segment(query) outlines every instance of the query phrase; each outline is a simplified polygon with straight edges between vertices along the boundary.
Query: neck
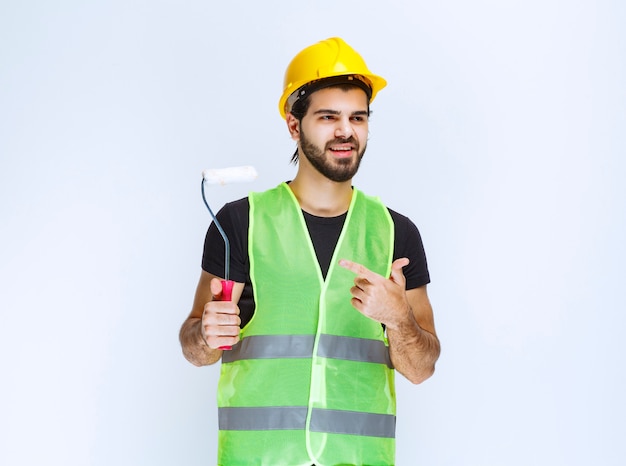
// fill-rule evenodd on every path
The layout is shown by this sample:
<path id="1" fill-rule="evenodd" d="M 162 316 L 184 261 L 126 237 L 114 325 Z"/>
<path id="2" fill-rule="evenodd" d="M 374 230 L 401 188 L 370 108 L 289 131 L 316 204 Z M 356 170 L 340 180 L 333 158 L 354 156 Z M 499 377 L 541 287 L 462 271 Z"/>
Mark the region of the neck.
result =
<path id="1" fill-rule="evenodd" d="M 344 182 L 335 182 L 328 179 L 318 173 L 306 173 L 299 169 L 297 175 L 289 185 L 300 205 L 303 210 L 313 215 L 324 217 L 331 217 L 340 215 L 346 212 L 350 205 L 353 193 L 352 189 L 351 180 Z"/>

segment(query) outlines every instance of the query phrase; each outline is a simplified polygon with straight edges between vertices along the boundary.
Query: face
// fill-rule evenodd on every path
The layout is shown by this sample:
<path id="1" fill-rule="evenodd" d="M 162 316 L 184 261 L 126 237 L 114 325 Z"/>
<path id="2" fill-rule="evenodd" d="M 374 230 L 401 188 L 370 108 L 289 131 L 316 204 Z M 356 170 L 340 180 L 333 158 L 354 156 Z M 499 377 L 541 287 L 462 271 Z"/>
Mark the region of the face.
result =
<path id="1" fill-rule="evenodd" d="M 307 112 L 300 122 L 299 135 L 299 146 L 304 157 L 313 168 L 330 180 L 338 182 L 343 182 L 352 179 L 357 172 L 366 148 L 368 132 L 368 100 L 364 91 L 357 88 L 346 90 L 338 88 L 327 88 L 315 92 L 310 97 L 311 101 Z"/>

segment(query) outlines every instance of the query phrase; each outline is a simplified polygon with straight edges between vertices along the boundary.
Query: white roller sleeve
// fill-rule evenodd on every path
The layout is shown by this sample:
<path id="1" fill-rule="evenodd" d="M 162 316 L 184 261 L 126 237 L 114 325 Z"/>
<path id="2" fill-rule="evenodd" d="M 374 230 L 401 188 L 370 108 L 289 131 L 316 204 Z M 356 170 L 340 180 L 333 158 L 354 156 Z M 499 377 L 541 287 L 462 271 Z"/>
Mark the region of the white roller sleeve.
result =
<path id="1" fill-rule="evenodd" d="M 205 181 L 210 184 L 219 184 L 221 185 L 233 183 L 249 182 L 252 181 L 258 177 L 256 169 L 252 166 L 241 166 L 237 167 L 233 167 L 217 169 L 207 169 L 203 170 L 202 175 Z"/>

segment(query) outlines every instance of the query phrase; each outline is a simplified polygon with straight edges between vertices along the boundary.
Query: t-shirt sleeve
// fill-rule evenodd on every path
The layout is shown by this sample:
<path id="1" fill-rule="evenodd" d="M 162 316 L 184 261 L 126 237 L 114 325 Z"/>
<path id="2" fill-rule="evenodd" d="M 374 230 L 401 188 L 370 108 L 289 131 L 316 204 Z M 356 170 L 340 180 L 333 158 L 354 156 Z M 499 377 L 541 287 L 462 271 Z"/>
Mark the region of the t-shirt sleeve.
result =
<path id="1" fill-rule="evenodd" d="M 391 215 L 394 221 L 395 229 L 394 260 L 399 258 L 406 257 L 411 261 L 403 270 L 406 280 L 406 289 L 414 289 L 430 283 L 430 275 L 428 269 L 427 260 L 420 232 L 415 224 L 407 217 L 390 210 Z"/>
<path id="2" fill-rule="evenodd" d="M 248 261 L 247 254 L 248 214 L 248 199 L 244 198 L 227 204 L 216 214 L 217 219 L 229 241 L 230 247 L 230 268 L 229 279 L 245 284 L 247 276 L 247 265 Z M 211 222 L 206 234 L 202 259 L 202 269 L 211 274 L 224 278 L 225 272 L 225 242 L 215 223 Z"/>

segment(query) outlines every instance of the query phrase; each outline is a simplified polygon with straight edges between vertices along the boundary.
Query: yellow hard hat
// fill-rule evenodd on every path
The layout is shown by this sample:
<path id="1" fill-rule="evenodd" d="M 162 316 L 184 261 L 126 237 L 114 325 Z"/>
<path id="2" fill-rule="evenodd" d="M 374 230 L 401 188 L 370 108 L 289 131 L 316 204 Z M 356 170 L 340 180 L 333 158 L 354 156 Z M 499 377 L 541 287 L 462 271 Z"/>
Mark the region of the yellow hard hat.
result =
<path id="1" fill-rule="evenodd" d="M 350 76 L 364 82 L 371 91 L 370 102 L 374 100 L 376 93 L 386 86 L 386 80 L 379 76 L 372 74 L 361 56 L 341 38 L 335 37 L 319 42 L 304 49 L 293 58 L 285 72 L 283 93 L 279 101 L 279 111 L 282 117 L 286 116 L 286 106 L 291 95 L 305 85 L 322 79 L 341 76 Z"/>

